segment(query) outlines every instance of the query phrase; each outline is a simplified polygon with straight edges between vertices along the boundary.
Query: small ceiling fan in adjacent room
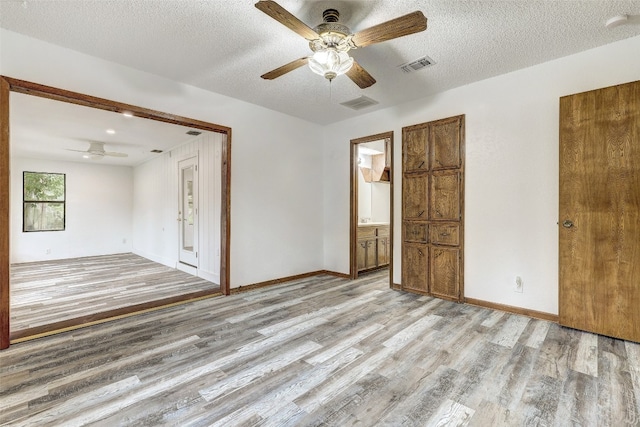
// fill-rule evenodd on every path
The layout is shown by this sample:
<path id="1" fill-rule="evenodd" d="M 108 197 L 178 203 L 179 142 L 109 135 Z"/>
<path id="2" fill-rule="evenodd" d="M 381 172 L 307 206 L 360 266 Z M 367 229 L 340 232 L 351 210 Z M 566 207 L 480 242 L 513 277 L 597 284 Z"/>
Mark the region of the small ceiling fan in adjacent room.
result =
<path id="1" fill-rule="evenodd" d="M 348 27 L 339 22 L 339 12 L 335 9 L 326 9 L 323 14 L 323 22 L 312 29 L 274 1 L 268 0 L 262 0 L 255 4 L 257 8 L 309 41 L 309 46 L 313 54 L 309 56 L 300 58 L 262 75 L 263 79 L 271 80 L 281 76 L 302 66 L 308 64 L 313 72 L 323 76 L 331 81 L 338 75 L 345 74 L 362 89 L 369 87 L 377 81 L 348 54 L 349 50 L 363 47 L 423 31 L 427 29 L 427 20 L 421 11 L 416 11 L 358 32 L 353 34 Z"/>
<path id="2" fill-rule="evenodd" d="M 104 147 L 105 143 L 103 142 L 90 141 L 90 147 L 85 151 L 81 150 L 67 149 L 67 151 L 71 151 L 83 153 L 83 158 L 94 160 L 101 160 L 105 157 L 119 157 L 121 158 L 129 156 L 125 153 L 115 152 L 109 152 L 105 151 Z"/>

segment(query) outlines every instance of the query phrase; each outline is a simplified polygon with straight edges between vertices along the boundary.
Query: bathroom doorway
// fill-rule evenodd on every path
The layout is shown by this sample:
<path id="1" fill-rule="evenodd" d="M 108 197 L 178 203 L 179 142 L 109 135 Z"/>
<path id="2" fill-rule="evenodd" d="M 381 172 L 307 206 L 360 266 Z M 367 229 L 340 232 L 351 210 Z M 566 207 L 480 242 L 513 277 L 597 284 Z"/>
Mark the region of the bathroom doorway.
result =
<path id="1" fill-rule="evenodd" d="M 355 279 L 365 272 L 388 270 L 390 287 L 393 287 L 393 174 L 392 170 L 393 160 L 393 131 L 351 140 L 351 156 L 350 249 L 350 278 Z"/>

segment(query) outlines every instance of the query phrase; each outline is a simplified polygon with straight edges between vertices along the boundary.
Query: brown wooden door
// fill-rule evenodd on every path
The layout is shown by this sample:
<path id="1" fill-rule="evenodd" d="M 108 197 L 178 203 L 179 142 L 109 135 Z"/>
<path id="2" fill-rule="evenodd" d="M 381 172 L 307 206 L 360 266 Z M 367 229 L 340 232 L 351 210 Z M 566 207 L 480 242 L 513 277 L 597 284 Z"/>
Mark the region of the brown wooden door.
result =
<path id="1" fill-rule="evenodd" d="M 377 266 L 377 252 L 376 243 L 377 243 L 375 238 L 366 241 L 366 262 L 365 269 L 373 268 Z"/>
<path id="2" fill-rule="evenodd" d="M 430 294 L 449 299 L 453 297 L 457 298 L 458 289 L 460 277 L 459 248 L 454 248 L 432 246 L 430 249 L 429 261 L 430 259 Z"/>
<path id="3" fill-rule="evenodd" d="M 415 126 L 408 132 L 403 129 L 403 172 L 428 170 L 428 163 L 429 159 L 428 154 L 428 127 Z"/>
<path id="4" fill-rule="evenodd" d="M 463 230 L 464 182 L 464 115 L 403 128 L 403 247 L 402 289 L 427 294 L 458 301 L 462 301 Z"/>
<path id="5" fill-rule="evenodd" d="M 357 245 L 358 243 L 357 252 L 357 267 L 358 271 L 363 270 L 367 268 L 367 240 L 358 240 Z"/>
<path id="6" fill-rule="evenodd" d="M 460 173 L 457 169 L 452 171 L 445 171 L 434 173 L 431 177 L 431 182 L 429 194 L 429 219 L 436 221 L 444 220 L 455 221 L 460 220 L 461 214 L 460 210 L 461 204 Z"/>
<path id="7" fill-rule="evenodd" d="M 408 290 L 416 291 L 420 293 L 428 293 L 428 281 L 429 277 L 428 273 L 429 265 L 428 261 L 429 249 L 426 244 L 408 243 L 404 243 L 402 250 L 402 288 Z"/>
<path id="8" fill-rule="evenodd" d="M 560 101 L 560 174 L 559 247 L 559 315 L 561 325 L 628 340 L 640 341 L 640 81 L 564 97 Z"/>
<path id="9" fill-rule="evenodd" d="M 406 177 L 403 181 L 403 220 L 411 220 L 426 221 L 429 215 L 428 210 L 428 180 L 429 176 L 425 174 L 413 174 Z"/>
<path id="10" fill-rule="evenodd" d="M 457 168 L 461 166 L 460 133 L 460 123 L 457 117 L 443 120 L 436 122 L 428 129 L 432 147 L 430 151 L 431 155 L 431 169 L 436 170 L 446 168 Z"/>
<path id="11" fill-rule="evenodd" d="M 389 264 L 388 253 L 388 237 L 380 237 L 377 241 L 377 266 L 383 266 Z"/>
<path id="12" fill-rule="evenodd" d="M 366 270 L 377 266 L 377 255 L 376 240 L 374 237 L 369 239 L 363 239 L 358 241 L 357 262 L 357 266 L 358 270 Z"/>

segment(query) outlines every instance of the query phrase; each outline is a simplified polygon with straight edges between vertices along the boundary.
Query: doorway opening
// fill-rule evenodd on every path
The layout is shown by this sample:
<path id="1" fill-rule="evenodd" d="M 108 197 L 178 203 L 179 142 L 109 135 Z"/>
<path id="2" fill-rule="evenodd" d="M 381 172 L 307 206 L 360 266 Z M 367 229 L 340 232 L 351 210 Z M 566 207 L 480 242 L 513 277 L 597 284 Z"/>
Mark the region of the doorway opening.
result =
<path id="1" fill-rule="evenodd" d="M 0 76 L 0 192 L 2 196 L 0 200 L 0 236 L 0 283 L 0 349 L 7 348 L 11 342 L 21 341 L 87 325 L 183 302 L 217 295 L 230 293 L 229 283 L 230 203 L 230 166 L 231 129 L 227 127 L 96 97 L 16 79 Z M 81 106 L 116 113 L 125 116 L 146 119 L 150 121 L 206 131 L 217 136 L 220 142 L 215 152 L 220 161 L 220 166 L 216 171 L 220 188 L 215 194 L 219 203 L 218 244 L 213 253 L 217 252 L 219 256 L 217 263 L 219 267 L 219 286 L 197 291 L 192 288 L 178 295 L 143 302 L 125 307 L 119 307 L 95 314 L 89 314 L 71 319 L 32 328 L 16 333 L 10 330 L 10 287 L 10 252 L 9 248 L 10 222 L 10 204 L 9 189 L 12 182 L 10 172 L 10 142 L 11 136 L 9 130 L 10 96 L 11 92 L 54 101 L 59 101 L 63 104 Z M 165 190 L 161 183 L 153 188 L 159 191 Z M 175 227 L 175 217 L 171 216 L 172 226 L 168 233 Z M 207 148 L 213 150 L 212 144 L 203 144 Z M 130 239 L 122 238 L 122 244 L 128 243 Z M 151 183 L 158 184 L 152 180 L 147 180 Z M 208 181 L 213 177 L 205 177 Z M 174 174 L 176 169 L 171 168 Z"/>
<path id="2" fill-rule="evenodd" d="M 389 286 L 393 288 L 393 131 L 351 140 L 350 156 L 351 160 L 350 184 L 351 188 L 350 215 L 350 279 L 357 279 L 359 274 L 367 272 L 387 269 L 389 276 Z"/>

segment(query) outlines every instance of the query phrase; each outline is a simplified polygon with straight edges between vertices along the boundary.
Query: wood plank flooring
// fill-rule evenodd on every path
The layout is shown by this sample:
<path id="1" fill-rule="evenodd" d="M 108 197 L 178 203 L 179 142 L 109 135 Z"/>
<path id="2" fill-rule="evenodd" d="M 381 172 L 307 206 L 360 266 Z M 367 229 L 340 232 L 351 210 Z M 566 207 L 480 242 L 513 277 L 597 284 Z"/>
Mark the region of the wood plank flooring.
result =
<path id="1" fill-rule="evenodd" d="M 210 290 L 219 290 L 219 286 L 205 280 L 171 268 L 130 253 L 88 257 L 11 265 L 10 280 L 10 304 L 11 308 L 10 321 L 11 332 L 19 331 L 117 309 L 172 297 L 182 294 Z"/>
<path id="2" fill-rule="evenodd" d="M 13 426 L 78 425 L 119 426 L 400 426 L 609 426 L 640 425 L 640 345 L 564 328 L 556 324 L 493 310 L 389 290 L 386 274 L 377 272 L 352 281 L 325 276 L 313 277 L 235 295 L 204 300 L 15 345 L 0 353 L 0 423 Z"/>

